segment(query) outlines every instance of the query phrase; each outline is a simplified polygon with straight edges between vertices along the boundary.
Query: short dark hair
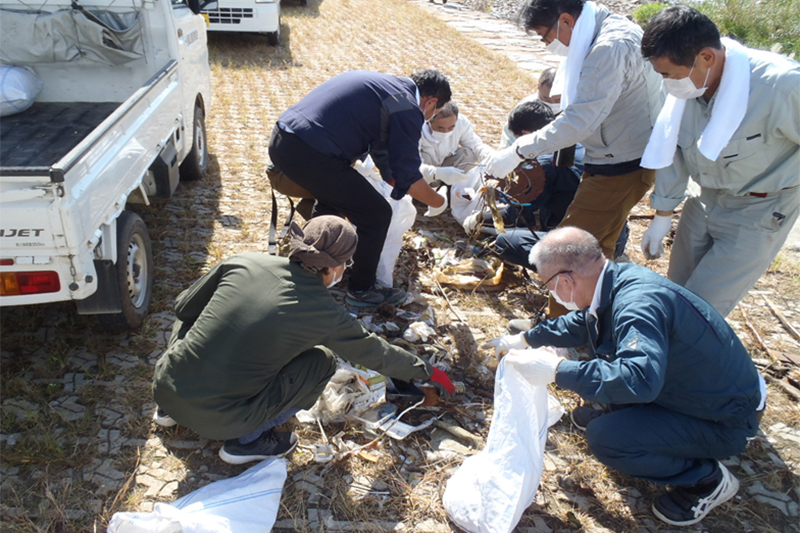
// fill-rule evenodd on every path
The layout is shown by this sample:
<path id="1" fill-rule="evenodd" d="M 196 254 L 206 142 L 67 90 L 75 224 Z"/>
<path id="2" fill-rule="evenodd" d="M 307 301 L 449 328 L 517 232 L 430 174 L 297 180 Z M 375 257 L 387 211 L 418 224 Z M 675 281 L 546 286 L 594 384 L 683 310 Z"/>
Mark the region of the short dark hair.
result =
<path id="1" fill-rule="evenodd" d="M 692 67 L 699 52 L 705 48 L 722 49 L 719 30 L 710 18 L 693 8 L 685 5 L 674 5 L 661 10 L 651 19 L 644 32 L 641 45 L 642 54 L 645 59 L 666 58 L 676 65 Z"/>
<path id="2" fill-rule="evenodd" d="M 509 114 L 508 121 L 508 127 L 516 137 L 523 135 L 523 131 L 535 132 L 544 127 L 554 120 L 555 116 L 550 107 L 544 102 L 537 100 L 532 100 L 518 104 Z"/>
<path id="3" fill-rule="evenodd" d="M 576 18 L 580 16 L 585 0 L 528 0 L 527 4 L 522 7 L 520 12 L 519 19 L 521 25 L 526 31 L 530 31 L 537 27 L 549 27 L 554 25 L 560 14 L 567 13 Z"/>
<path id="4" fill-rule="evenodd" d="M 437 103 L 435 107 L 440 108 L 451 99 L 451 91 L 449 83 L 444 74 L 434 69 L 423 69 L 413 73 L 409 76 L 419 89 L 420 97 L 434 97 L 438 99 Z"/>
<path id="5" fill-rule="evenodd" d="M 454 103 L 451 99 L 437 110 L 436 115 L 438 117 L 444 118 L 455 115 L 454 116 L 458 117 L 459 113 L 459 109 L 455 102 Z"/>
<path id="6" fill-rule="evenodd" d="M 539 86 L 544 86 L 542 85 L 548 86 L 552 88 L 556 72 L 556 68 L 552 67 L 549 67 L 542 72 L 539 77 L 538 82 Z"/>

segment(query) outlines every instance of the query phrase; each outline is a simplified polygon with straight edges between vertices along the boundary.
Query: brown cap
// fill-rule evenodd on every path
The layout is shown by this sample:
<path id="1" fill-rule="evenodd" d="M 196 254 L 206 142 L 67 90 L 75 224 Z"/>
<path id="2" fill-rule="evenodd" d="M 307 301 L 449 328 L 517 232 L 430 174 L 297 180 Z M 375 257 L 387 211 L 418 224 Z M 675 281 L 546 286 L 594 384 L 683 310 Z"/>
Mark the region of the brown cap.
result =
<path id="1" fill-rule="evenodd" d="M 293 222 L 290 229 L 289 257 L 291 261 L 299 262 L 305 269 L 315 273 L 327 267 L 332 268 L 345 263 L 351 258 L 357 247 L 358 239 L 355 229 L 348 221 L 339 217 L 330 215 L 324 215 L 312 219 L 301 229 L 297 223 Z"/>

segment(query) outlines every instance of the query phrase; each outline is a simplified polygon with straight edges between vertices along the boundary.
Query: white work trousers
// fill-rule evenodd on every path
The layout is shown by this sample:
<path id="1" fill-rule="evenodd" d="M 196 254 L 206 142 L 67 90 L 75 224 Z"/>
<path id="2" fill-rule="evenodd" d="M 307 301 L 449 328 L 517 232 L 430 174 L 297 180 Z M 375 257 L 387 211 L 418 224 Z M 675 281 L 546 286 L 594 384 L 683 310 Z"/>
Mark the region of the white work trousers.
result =
<path id="1" fill-rule="evenodd" d="M 752 196 L 735 196 L 721 190 L 703 188 L 700 197 L 687 199 L 678 225 L 669 263 L 668 278 L 701 296 L 726 317 L 766 271 L 782 247 L 800 213 L 800 188 L 796 187 L 769 194 L 763 198 Z"/>

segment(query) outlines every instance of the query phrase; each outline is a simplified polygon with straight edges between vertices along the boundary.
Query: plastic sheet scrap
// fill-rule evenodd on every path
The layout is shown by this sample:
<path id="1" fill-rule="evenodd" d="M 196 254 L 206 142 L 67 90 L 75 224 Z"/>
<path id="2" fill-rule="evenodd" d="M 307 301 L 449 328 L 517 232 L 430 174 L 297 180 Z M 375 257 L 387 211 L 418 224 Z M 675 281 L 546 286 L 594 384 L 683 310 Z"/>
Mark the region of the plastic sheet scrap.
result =
<path id="1" fill-rule="evenodd" d="M 510 533 L 519 521 L 524 511 L 532 502 L 539 485 L 544 465 L 544 451 L 548 427 L 556 422 L 563 414 L 563 407 L 548 395 L 546 386 L 534 386 L 527 380 L 523 369 L 513 364 L 513 358 L 505 357 L 499 364 L 496 376 L 494 398 L 494 414 L 484 450 L 467 459 L 448 482 L 443 497 L 443 504 L 448 515 L 457 525 L 470 533 Z M 552 348 L 539 348 L 539 350 L 552 350 Z"/>
<path id="2" fill-rule="evenodd" d="M 216 481 L 169 504 L 157 503 L 152 513 L 118 512 L 113 515 L 106 533 L 262 533 L 270 530 L 274 525 L 287 472 L 285 459 L 265 460 L 233 478 Z"/>

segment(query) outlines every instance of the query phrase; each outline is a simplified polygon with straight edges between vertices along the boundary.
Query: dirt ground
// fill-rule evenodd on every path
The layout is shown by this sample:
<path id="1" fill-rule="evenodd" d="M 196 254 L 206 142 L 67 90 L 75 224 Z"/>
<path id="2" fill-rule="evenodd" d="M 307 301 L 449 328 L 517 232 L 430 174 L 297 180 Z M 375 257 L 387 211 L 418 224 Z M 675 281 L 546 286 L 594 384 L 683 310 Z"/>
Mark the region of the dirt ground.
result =
<path id="1" fill-rule="evenodd" d="M 151 314 L 141 331 L 113 335 L 101 329 L 93 318 L 77 316 L 70 304 L 3 309 L 0 378 L 2 405 L 0 484 L 0 525 L 5 532 L 102 532 L 114 511 L 151 510 L 156 502 L 169 502 L 213 481 L 237 475 L 246 469 L 225 464 L 216 456 L 221 443 L 202 439 L 186 428 L 163 429 L 152 424 L 151 372 L 168 339 L 175 296 L 219 260 L 243 251 L 266 251 L 271 192 L 264 174 L 268 137 L 279 114 L 324 80 L 347 69 L 368 69 L 403 75 L 423 67 L 437 67 L 450 77 L 455 99 L 480 136 L 493 145 L 508 111 L 535 87 L 535 77 L 459 33 L 409 0 L 311 0 L 306 8 L 288 0 L 283 1 L 283 45 L 268 47 L 266 36 L 212 34 L 209 38 L 214 99 L 207 121 L 212 166 L 206 179 L 181 186 L 173 199 L 140 209 L 153 241 L 157 277 Z M 436 426 L 399 441 L 384 438 L 365 453 L 326 465 L 314 464 L 310 449 L 323 438 L 317 427 L 297 427 L 302 443 L 292 456 L 275 531 L 458 531 L 446 518 L 440 499 L 447 479 L 487 434 L 491 420 L 494 360 L 479 344 L 503 333 L 507 319 L 536 316 L 545 301 L 520 272 L 508 272 L 500 291 L 444 289 L 427 283 L 446 252 L 464 258 L 484 245 L 468 238 L 448 215 L 426 220 L 420 208 L 415 226 L 407 233 L 395 280 L 420 296 L 401 317 L 391 317 L 401 328 L 430 305 L 436 316 L 435 334 L 428 342 L 403 344 L 424 357 L 435 356 L 467 390 L 461 397 L 432 411 L 444 424 L 472 434 L 459 438 Z M 796 329 L 800 328 L 800 255 L 784 252 L 728 319 L 768 379 L 769 400 L 761 431 L 741 457 L 725 461 L 743 485 L 737 496 L 688 532 L 797 532 L 800 493 L 800 410 L 796 395 L 800 341 L 783 325 L 767 301 Z M 588 453 L 586 442 L 564 417 L 549 432 L 544 474 L 535 501 L 523 516 L 517 531 L 666 531 L 648 510 L 660 487 L 607 470 Z M 665 273 L 668 256 L 646 263 L 637 248 L 650 211 L 643 202 L 633 211 L 627 259 Z M 359 425 L 332 424 L 324 429 L 344 447 L 370 441 Z M 552 389 L 568 410 L 580 403 L 576 395 Z M 429 412 L 412 413 L 411 422 L 430 418 Z M 288 211 L 288 202 L 280 198 L 281 220 Z M 386 323 L 389 318 L 375 315 L 374 323 Z"/>

